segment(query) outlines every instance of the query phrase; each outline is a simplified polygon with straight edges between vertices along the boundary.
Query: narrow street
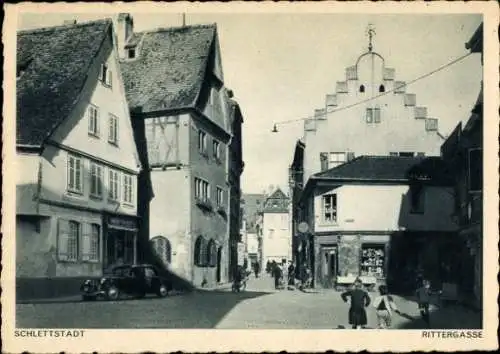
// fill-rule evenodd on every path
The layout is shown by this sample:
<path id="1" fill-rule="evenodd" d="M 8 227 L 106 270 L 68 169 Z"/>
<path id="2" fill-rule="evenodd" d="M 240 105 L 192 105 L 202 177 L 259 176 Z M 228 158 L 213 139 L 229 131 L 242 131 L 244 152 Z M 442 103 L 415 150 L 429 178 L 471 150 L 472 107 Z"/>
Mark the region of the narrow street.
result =
<path id="1" fill-rule="evenodd" d="M 31 328 L 190 328 L 243 329 L 324 329 L 350 328 L 347 322 L 348 306 L 341 301 L 339 293 L 332 290 L 311 290 L 307 292 L 285 290 L 274 291 L 273 281 L 269 276 L 265 275 L 259 279 L 251 278 L 246 291 L 239 293 L 233 293 L 227 289 L 208 291 L 200 291 L 160 299 L 155 297 L 139 300 L 132 299 L 113 302 L 100 301 L 96 302 L 82 302 L 77 298 L 25 304 L 17 304 L 16 315 L 16 327 Z M 481 328 L 480 314 L 455 306 L 437 310 L 432 316 L 433 328 Z M 414 329 L 423 328 L 415 302 L 398 297 L 396 301 L 404 316 L 393 315 L 393 327 L 401 329 Z M 376 319 L 374 309 L 368 308 L 368 328 L 376 328 Z"/>

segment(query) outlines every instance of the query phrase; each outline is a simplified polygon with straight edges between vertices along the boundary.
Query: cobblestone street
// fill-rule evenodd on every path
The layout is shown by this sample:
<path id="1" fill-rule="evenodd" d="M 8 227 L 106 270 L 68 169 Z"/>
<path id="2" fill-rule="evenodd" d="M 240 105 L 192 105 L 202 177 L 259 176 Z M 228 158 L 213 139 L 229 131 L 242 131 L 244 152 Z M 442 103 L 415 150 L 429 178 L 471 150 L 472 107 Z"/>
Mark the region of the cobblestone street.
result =
<path id="1" fill-rule="evenodd" d="M 167 328 L 270 329 L 326 329 L 349 328 L 347 317 L 348 305 L 343 303 L 338 292 L 331 290 L 311 290 L 307 292 L 286 290 L 274 291 L 273 281 L 269 276 L 265 275 L 259 279 L 251 278 L 246 291 L 235 294 L 226 289 L 210 291 L 200 291 L 168 297 L 164 299 L 155 298 L 123 300 L 112 302 L 81 302 L 79 298 L 55 300 L 50 302 L 37 302 L 17 305 L 17 327 L 75 328 Z M 435 310 L 432 316 L 433 328 L 481 328 L 480 314 L 455 306 Z M 396 296 L 396 303 L 405 316 L 393 315 L 393 327 L 401 329 L 414 329 L 425 328 L 419 317 L 416 303 Z M 368 328 L 376 328 L 375 310 L 368 308 Z"/>

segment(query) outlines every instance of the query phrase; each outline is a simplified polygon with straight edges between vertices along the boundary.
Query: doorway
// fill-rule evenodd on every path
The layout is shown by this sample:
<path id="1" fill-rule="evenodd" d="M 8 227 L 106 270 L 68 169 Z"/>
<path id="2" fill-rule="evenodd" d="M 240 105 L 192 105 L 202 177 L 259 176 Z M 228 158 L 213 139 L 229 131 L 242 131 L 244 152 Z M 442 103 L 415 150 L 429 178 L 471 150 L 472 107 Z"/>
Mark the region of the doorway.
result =
<path id="1" fill-rule="evenodd" d="M 338 262 L 337 257 L 337 251 L 336 247 L 329 247 L 323 249 L 322 256 L 322 280 L 324 288 L 330 288 L 334 287 L 337 274 Z"/>
<path id="2" fill-rule="evenodd" d="M 217 283 L 220 283 L 221 281 L 221 265 L 222 251 L 222 247 L 218 247 L 217 252 L 217 260 L 216 275 L 216 279 Z"/>

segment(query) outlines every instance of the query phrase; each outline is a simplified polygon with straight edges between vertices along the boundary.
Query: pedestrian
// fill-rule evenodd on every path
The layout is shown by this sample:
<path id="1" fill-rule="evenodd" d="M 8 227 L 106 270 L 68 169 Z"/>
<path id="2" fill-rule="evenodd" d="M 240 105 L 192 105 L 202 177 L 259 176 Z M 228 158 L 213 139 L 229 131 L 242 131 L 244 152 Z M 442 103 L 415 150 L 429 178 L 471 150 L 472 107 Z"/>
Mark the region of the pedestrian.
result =
<path id="1" fill-rule="evenodd" d="M 260 265 L 259 262 L 255 262 L 254 266 L 254 270 L 256 278 L 260 277 L 259 276 L 260 269 Z"/>
<path id="2" fill-rule="evenodd" d="M 348 302 L 348 297 L 350 297 L 350 306 L 348 314 L 349 320 L 349 324 L 351 324 L 353 329 L 363 328 L 367 323 L 367 316 L 366 312 L 365 307 L 369 306 L 371 301 L 369 296 L 367 292 L 363 289 L 363 285 L 361 280 L 357 278 L 354 283 L 354 288 L 342 293 L 341 297 L 344 302 Z"/>
<path id="3" fill-rule="evenodd" d="M 432 327 L 431 326 L 430 321 L 430 313 L 429 311 L 431 296 L 437 293 L 442 293 L 440 292 L 435 292 L 431 290 L 430 285 L 430 281 L 425 279 L 424 279 L 421 286 L 416 290 L 416 295 L 418 306 L 421 316 L 428 328 Z"/>
<path id="4" fill-rule="evenodd" d="M 292 261 L 289 262 L 288 271 L 288 289 L 292 291 L 295 284 L 295 267 Z"/>
<path id="5" fill-rule="evenodd" d="M 392 297 L 388 292 L 387 286 L 382 285 L 378 287 L 380 295 L 373 300 L 373 305 L 376 310 L 378 326 L 379 329 L 385 329 L 390 328 L 392 321 L 392 312 L 400 313 Z"/>

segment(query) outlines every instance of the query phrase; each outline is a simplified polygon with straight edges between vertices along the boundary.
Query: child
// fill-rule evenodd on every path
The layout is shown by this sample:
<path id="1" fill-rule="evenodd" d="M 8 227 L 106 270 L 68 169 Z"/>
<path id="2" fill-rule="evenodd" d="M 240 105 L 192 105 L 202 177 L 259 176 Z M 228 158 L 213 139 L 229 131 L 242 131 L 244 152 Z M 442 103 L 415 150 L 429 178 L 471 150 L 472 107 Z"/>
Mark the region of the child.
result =
<path id="1" fill-rule="evenodd" d="M 373 305 L 376 309 L 377 318 L 378 324 L 378 329 L 385 329 L 390 328 L 392 320 L 392 311 L 399 313 L 396 305 L 392 297 L 388 293 L 387 287 L 384 285 L 380 285 L 379 290 L 380 295 L 374 300 Z"/>
<path id="2" fill-rule="evenodd" d="M 439 292 L 435 292 L 431 291 L 430 287 L 430 283 L 427 279 L 422 281 L 422 286 L 416 290 L 416 294 L 418 306 L 422 317 L 427 326 L 430 328 L 430 316 L 429 311 L 430 299 L 432 295 L 436 293 L 441 293 Z"/>
<path id="3" fill-rule="evenodd" d="M 370 302 L 370 298 L 367 293 L 367 292 L 362 289 L 363 284 L 361 280 L 357 278 L 354 283 L 354 290 L 349 290 L 341 294 L 341 296 L 344 302 L 348 302 L 347 297 L 350 296 L 351 298 L 351 303 L 349 311 L 349 324 L 351 324 L 353 329 L 363 328 L 367 323 L 367 317 L 365 307 L 369 306 Z"/>

